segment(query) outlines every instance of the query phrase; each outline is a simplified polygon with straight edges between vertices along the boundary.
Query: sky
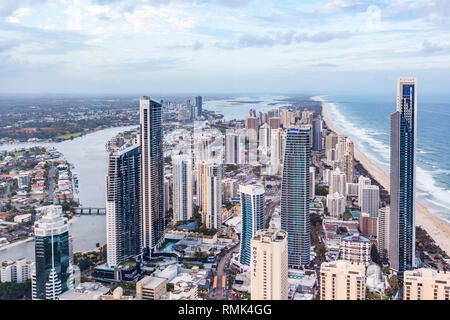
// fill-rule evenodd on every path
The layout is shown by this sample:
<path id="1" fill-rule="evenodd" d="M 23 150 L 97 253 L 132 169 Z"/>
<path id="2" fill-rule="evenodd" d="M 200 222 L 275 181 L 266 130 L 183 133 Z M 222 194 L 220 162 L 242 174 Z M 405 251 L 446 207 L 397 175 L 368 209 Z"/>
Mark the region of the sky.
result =
<path id="1" fill-rule="evenodd" d="M 191 93 L 307 93 L 322 94 L 353 93 L 393 93 L 396 88 L 396 79 L 401 76 L 418 76 L 420 90 L 429 94 L 448 92 L 450 85 L 450 0 L 376 0 L 372 1 L 358 0 L 274 0 L 5 0 L 0 0 L 0 93 L 130 93 L 134 94 Z"/>

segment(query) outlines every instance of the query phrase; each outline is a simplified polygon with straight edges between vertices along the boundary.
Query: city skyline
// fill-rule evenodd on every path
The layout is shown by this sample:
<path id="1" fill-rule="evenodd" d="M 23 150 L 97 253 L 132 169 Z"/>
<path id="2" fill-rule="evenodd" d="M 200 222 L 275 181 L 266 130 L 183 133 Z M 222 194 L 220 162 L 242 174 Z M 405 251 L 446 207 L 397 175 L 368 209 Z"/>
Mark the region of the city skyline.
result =
<path id="1" fill-rule="evenodd" d="M 150 88 L 156 93 L 181 92 L 198 92 L 201 87 L 203 93 L 255 92 L 314 93 L 356 92 L 367 93 L 394 92 L 387 80 L 394 81 L 399 74 L 420 77 L 423 81 L 422 93 L 442 93 L 450 79 L 450 45 L 447 40 L 450 30 L 447 18 L 450 6 L 445 0 L 421 2 L 408 0 L 386 1 L 382 0 L 364 1 L 331 0 L 296 2 L 290 0 L 276 1 L 250 0 L 246 1 L 224 0 L 209 2 L 202 0 L 116 1 L 88 0 L 66 1 L 47 0 L 41 1 L 7 1 L 0 3 L 0 62 L 0 69 L 5 76 L 0 81 L 3 93 L 143 93 Z M 383 50 L 388 43 L 390 50 Z"/>

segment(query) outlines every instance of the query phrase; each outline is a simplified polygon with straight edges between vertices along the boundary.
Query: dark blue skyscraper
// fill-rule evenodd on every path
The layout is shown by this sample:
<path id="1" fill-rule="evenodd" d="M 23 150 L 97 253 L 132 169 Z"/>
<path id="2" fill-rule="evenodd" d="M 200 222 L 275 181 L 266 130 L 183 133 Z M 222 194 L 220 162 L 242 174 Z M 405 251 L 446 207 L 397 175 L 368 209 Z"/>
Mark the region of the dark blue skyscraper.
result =
<path id="1" fill-rule="evenodd" d="M 264 195 L 265 191 L 263 187 L 258 185 L 240 185 L 239 189 L 240 195 L 241 212 L 242 222 L 241 226 L 242 230 L 241 234 L 240 253 L 240 263 L 246 267 L 250 267 L 251 257 L 251 240 L 256 233 L 256 231 L 264 228 Z"/>
<path id="2" fill-rule="evenodd" d="M 118 150 L 112 151 L 109 157 L 108 175 L 106 177 L 106 219 L 107 249 L 107 262 L 110 267 L 118 266 L 122 262 L 141 253 L 141 235 L 142 231 L 141 206 L 141 155 L 139 145 L 135 145 Z"/>
<path id="3" fill-rule="evenodd" d="M 309 125 L 303 125 L 299 127 L 292 127 L 288 129 L 287 134 L 285 148 L 282 178 L 281 211 L 281 226 L 288 234 L 288 255 L 289 265 L 293 267 L 298 267 L 306 265 L 310 262 L 310 224 L 309 203 L 310 199 L 309 190 L 310 177 L 309 173 L 311 149 L 310 144 L 310 139 L 311 129 Z"/>
<path id="4" fill-rule="evenodd" d="M 48 300 L 56 300 L 61 294 L 70 289 L 73 289 L 74 284 L 73 275 L 73 269 L 70 263 L 69 236 L 69 225 L 66 217 L 62 217 L 62 206 L 45 206 L 46 211 L 45 215 L 34 225 L 35 231 L 35 256 L 36 262 L 35 267 L 35 271 L 32 276 L 32 295 L 33 299 Z"/>
<path id="5" fill-rule="evenodd" d="M 199 119 L 202 115 L 202 98 L 201 96 L 197 96 L 196 99 L 196 104 L 197 116 Z"/>
<path id="6" fill-rule="evenodd" d="M 140 101 L 140 128 L 141 164 L 142 212 L 142 248 L 146 249 L 150 251 L 160 246 L 164 241 L 164 231 L 165 227 L 164 214 L 164 197 L 163 154 L 163 143 L 162 114 L 161 105 L 147 97 L 143 97 Z"/>
<path id="7" fill-rule="evenodd" d="M 415 176 L 416 146 L 417 124 L 417 78 L 398 78 L 397 99 L 397 110 L 391 117 L 391 154 L 390 177 L 390 218 L 389 257 L 391 269 L 397 270 L 401 279 L 404 271 L 415 267 L 415 187 L 416 183 Z"/>

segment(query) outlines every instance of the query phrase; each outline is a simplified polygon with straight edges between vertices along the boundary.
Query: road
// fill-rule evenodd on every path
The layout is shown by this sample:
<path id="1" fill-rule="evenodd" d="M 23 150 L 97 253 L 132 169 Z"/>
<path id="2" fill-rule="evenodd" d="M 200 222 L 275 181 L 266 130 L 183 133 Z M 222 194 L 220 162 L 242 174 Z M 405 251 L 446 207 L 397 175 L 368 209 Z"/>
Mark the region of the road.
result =
<path id="1" fill-rule="evenodd" d="M 238 243 L 228 251 L 221 259 L 218 264 L 216 274 L 218 279 L 217 284 L 217 288 L 215 296 L 212 298 L 215 300 L 224 300 L 228 298 L 228 291 L 227 293 L 226 288 L 227 287 L 223 288 L 222 283 L 223 276 L 227 277 L 226 276 L 225 267 L 229 264 L 229 260 L 231 259 L 232 254 L 239 251 L 239 243 Z M 224 294 L 224 290 L 225 292 L 225 297 Z M 225 283 L 226 284 L 227 280 Z"/>

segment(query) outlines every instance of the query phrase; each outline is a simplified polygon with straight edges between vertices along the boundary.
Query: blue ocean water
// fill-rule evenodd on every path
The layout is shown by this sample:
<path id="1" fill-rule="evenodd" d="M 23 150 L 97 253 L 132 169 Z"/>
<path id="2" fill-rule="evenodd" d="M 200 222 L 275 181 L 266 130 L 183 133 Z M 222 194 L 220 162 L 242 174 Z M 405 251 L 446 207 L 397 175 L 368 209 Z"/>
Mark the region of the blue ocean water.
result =
<path id="1" fill-rule="evenodd" d="M 418 102 L 417 163 L 416 172 L 418 201 L 424 205 L 432 212 L 450 222 L 450 96 L 438 96 L 423 97 L 419 96 Z M 323 99 L 330 103 L 327 110 L 332 122 L 354 141 L 358 148 L 387 173 L 389 173 L 390 149 L 390 116 L 396 109 L 395 95 L 391 96 L 354 96 L 322 96 Z"/>

